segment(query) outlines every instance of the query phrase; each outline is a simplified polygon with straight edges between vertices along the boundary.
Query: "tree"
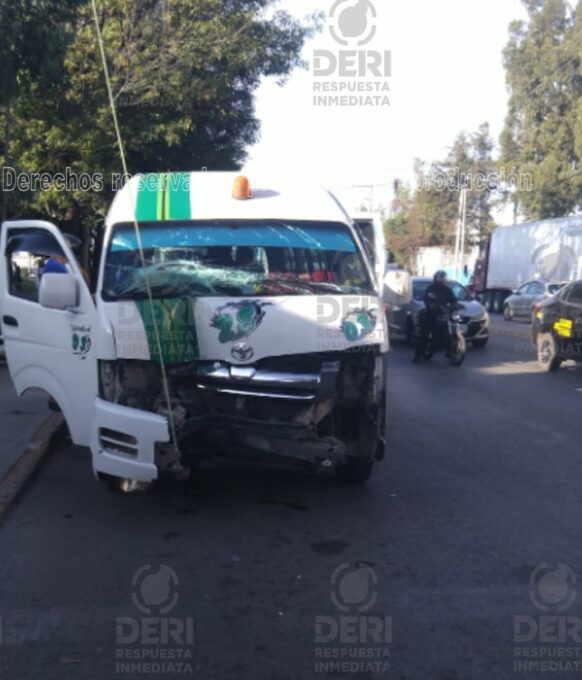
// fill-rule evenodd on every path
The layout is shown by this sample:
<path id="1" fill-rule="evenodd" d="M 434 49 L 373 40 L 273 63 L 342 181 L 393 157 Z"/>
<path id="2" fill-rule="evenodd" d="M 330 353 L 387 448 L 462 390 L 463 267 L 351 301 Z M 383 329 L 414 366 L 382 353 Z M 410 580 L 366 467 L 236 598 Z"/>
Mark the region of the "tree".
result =
<path id="1" fill-rule="evenodd" d="M 459 177 L 459 189 L 467 188 L 467 206 L 466 223 L 469 242 L 475 245 L 483 245 L 495 224 L 491 212 L 497 200 L 500 184 L 495 161 L 493 157 L 494 143 L 491 137 L 489 123 L 483 123 L 476 132 L 469 134 L 463 133 L 459 135 L 452 148 L 447 159 L 446 166 L 449 173 L 453 173 Z"/>
<path id="2" fill-rule="evenodd" d="M 514 22 L 510 27 L 510 40 L 504 51 L 507 84 L 510 92 L 509 108 L 501 141 L 503 163 L 532 178 L 533 187 L 518 187 L 514 198 L 527 218 L 534 219 L 564 216 L 582 206 L 580 120 L 582 93 L 581 57 L 582 51 L 582 30 L 580 26 L 580 2 L 576 13 L 571 13 L 565 0 L 523 0 L 529 16 L 526 22 Z"/>
<path id="3" fill-rule="evenodd" d="M 416 229 L 411 220 L 411 212 L 413 205 L 413 192 L 407 184 L 398 180 L 394 183 L 395 191 L 395 196 L 392 208 L 392 213 L 384 222 L 384 231 L 387 245 L 391 258 L 406 269 L 412 270 L 416 251 L 420 245 L 419 236 Z"/>
<path id="4" fill-rule="evenodd" d="M 259 128 L 254 109 L 254 93 L 264 75 L 284 79 L 300 62 L 300 53 L 307 35 L 318 26 L 316 20 L 304 26 L 282 11 L 267 14 L 274 0 L 99 0 L 98 11 L 113 91 L 130 172 L 208 169 L 236 169 L 244 160 L 247 147 L 256 140 Z M 86 0 L 68 4 L 69 11 L 45 16 L 50 0 L 20 0 L 21 4 L 51 26 L 48 36 L 40 31 L 33 49 L 41 54 L 46 42 L 56 42 L 48 73 L 42 76 L 24 63 L 15 63 L 17 89 L 4 90 L 11 107 L 12 131 L 3 151 L 18 171 L 60 173 L 67 169 L 108 178 L 122 171 L 97 42 L 91 3 Z M 103 219 L 113 189 L 107 180 L 102 191 L 44 191 L 18 194 L 9 209 L 12 214 L 25 212 L 83 225 L 82 234 L 87 245 L 89 230 Z M 26 46 L 21 43 L 13 49 L 24 51 Z"/>
<path id="5" fill-rule="evenodd" d="M 467 189 L 467 212 L 466 216 L 467 242 L 476 245 L 481 245 L 495 225 L 491 212 L 498 198 L 499 188 L 494 157 L 494 144 L 491 138 L 488 124 L 484 122 L 475 133 L 460 132 L 444 160 L 428 165 L 419 159 L 415 160 L 416 188 L 412 190 L 397 179 L 395 183 L 395 197 L 391 216 L 385 222 L 386 235 L 390 250 L 402 266 L 411 267 L 419 247 L 439 246 L 453 247 L 459 215 L 460 193 L 463 188 Z"/>
<path id="6" fill-rule="evenodd" d="M 52 84 L 60 78 L 59 72 L 68 38 L 67 26 L 73 15 L 74 8 L 78 4 L 76 0 L 0 0 L 0 26 L 5 27 L 0 42 L 0 161 L 3 167 L 11 165 L 13 160 L 12 143 L 19 133 L 19 125 L 14 108 L 16 98 L 34 82 L 39 90 L 46 96 L 51 96 Z M 1 215 L 4 220 L 8 213 L 10 193 L 2 190 L 1 197 Z"/>

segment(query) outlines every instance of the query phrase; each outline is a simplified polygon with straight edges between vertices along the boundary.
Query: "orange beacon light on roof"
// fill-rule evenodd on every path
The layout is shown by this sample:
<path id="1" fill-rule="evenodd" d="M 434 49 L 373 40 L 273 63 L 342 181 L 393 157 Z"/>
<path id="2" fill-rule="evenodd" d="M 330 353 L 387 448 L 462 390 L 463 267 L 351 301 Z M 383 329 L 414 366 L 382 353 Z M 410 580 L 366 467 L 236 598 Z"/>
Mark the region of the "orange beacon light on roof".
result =
<path id="1" fill-rule="evenodd" d="M 247 177 L 243 176 L 239 176 L 234 179 L 232 197 L 238 200 L 247 200 L 252 198 L 252 193 L 249 181 Z"/>

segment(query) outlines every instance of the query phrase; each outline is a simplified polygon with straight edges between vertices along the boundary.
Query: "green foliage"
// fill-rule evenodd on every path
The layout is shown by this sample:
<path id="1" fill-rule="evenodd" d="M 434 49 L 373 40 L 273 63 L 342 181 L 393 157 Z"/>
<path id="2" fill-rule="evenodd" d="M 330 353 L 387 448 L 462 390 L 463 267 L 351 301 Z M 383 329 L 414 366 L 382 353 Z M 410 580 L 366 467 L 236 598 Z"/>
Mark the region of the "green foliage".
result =
<path id="1" fill-rule="evenodd" d="M 108 66 L 130 173 L 143 171 L 190 170 L 205 166 L 211 169 L 236 169 L 245 160 L 245 149 L 257 139 L 259 124 L 255 116 L 253 95 L 263 75 L 284 79 L 300 62 L 299 56 L 307 35 L 317 27 L 317 18 L 305 26 L 283 11 L 269 12 L 274 0 L 98 0 L 98 13 L 108 62 Z M 88 228 L 102 220 L 111 197 L 110 176 L 122 171 L 96 36 L 92 6 L 87 0 L 0 0 L 0 26 L 12 26 L 0 42 L 0 140 L 0 163 L 20 171 L 58 173 L 69 167 L 76 173 L 102 174 L 106 181 L 103 191 L 35 192 L 3 193 L 4 213 L 15 216 L 37 216 L 84 225 L 85 241 Z"/>
<path id="2" fill-rule="evenodd" d="M 385 237 L 391 257 L 399 264 L 407 269 L 411 267 L 418 244 L 418 236 L 415 232 L 414 225 L 411 218 L 411 213 L 413 205 L 413 195 L 409 186 L 398 181 L 395 186 L 396 194 L 392 210 L 392 215 L 385 220 L 383 224 Z"/>
<path id="3" fill-rule="evenodd" d="M 582 171 L 580 165 L 582 152 L 582 2 L 574 14 L 564 0 L 525 0 L 528 16 L 527 22 L 514 22 L 510 27 L 510 40 L 504 52 L 507 82 L 510 92 L 509 109 L 501 139 L 503 163 L 531 176 L 533 190 L 521 187 L 515 197 L 519 206 L 527 218 L 536 219 L 564 216 L 582 206 Z"/>
<path id="4" fill-rule="evenodd" d="M 462 188 L 467 188 L 467 209 L 466 218 L 467 242 L 479 244 L 484 241 L 494 225 L 491 211 L 496 202 L 499 188 L 495 181 L 487 181 L 495 176 L 496 166 L 493 156 L 494 145 L 490 135 L 488 124 L 482 124 L 474 134 L 461 133 L 454 142 L 445 160 L 427 165 L 418 159 L 415 163 L 416 188 L 413 192 L 409 187 L 399 188 L 391 216 L 385 223 L 386 236 L 391 252 L 402 265 L 411 266 L 418 247 L 431 246 L 453 246 L 459 216 L 460 194 Z"/>

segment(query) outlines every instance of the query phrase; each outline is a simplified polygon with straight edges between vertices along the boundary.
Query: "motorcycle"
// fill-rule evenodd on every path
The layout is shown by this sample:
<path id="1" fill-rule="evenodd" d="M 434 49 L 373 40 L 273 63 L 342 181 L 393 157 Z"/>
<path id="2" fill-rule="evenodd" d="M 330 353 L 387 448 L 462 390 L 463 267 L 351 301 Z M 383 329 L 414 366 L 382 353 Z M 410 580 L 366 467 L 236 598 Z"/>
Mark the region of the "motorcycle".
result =
<path id="1" fill-rule="evenodd" d="M 460 367 L 465 360 L 467 351 L 467 345 L 465 337 L 461 329 L 461 318 L 459 314 L 460 307 L 458 306 L 451 309 L 441 309 L 436 319 L 435 328 L 430 334 L 427 339 L 424 347 L 420 348 L 420 355 L 429 362 L 436 353 L 445 351 L 451 365 L 455 367 Z"/>

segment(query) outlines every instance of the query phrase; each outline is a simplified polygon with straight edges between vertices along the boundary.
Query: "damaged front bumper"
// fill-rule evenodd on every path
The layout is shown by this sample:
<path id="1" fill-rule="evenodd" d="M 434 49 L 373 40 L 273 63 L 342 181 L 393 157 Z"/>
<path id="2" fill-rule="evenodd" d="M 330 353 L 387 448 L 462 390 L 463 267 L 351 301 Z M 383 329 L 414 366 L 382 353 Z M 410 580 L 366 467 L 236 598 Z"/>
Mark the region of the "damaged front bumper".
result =
<path id="1" fill-rule="evenodd" d="M 167 418 L 162 416 L 96 399 L 90 446 L 92 454 L 94 472 L 98 475 L 103 474 L 115 477 L 149 483 L 158 477 L 158 468 L 156 464 L 156 445 L 169 442 L 170 437 Z"/>
<path id="2" fill-rule="evenodd" d="M 332 397 L 335 391 L 340 366 L 339 362 L 323 362 L 318 372 L 287 372 L 261 369 L 254 367 L 243 367 L 214 362 L 200 364 L 196 371 L 196 384 L 198 389 L 223 394 L 227 394 L 243 397 L 278 399 L 294 401 L 324 401 Z"/>
<path id="3" fill-rule="evenodd" d="M 253 457 L 327 467 L 342 465 L 354 451 L 348 451 L 345 441 L 345 422 L 342 428 L 342 409 L 360 408 L 364 402 L 380 403 L 383 390 L 385 355 L 369 353 L 348 355 L 305 355 L 301 357 L 284 357 L 263 361 L 251 366 L 236 366 L 221 362 L 201 362 L 166 367 L 172 403 L 170 414 L 162 393 L 159 367 L 150 362 L 134 361 L 101 362 L 100 390 L 102 398 L 96 401 L 92 448 L 95 472 L 145 482 L 154 480 L 162 470 L 170 469 L 168 418 L 172 418 L 180 451 L 173 464 L 180 465 L 190 459 L 200 461 L 214 456 Z"/>

